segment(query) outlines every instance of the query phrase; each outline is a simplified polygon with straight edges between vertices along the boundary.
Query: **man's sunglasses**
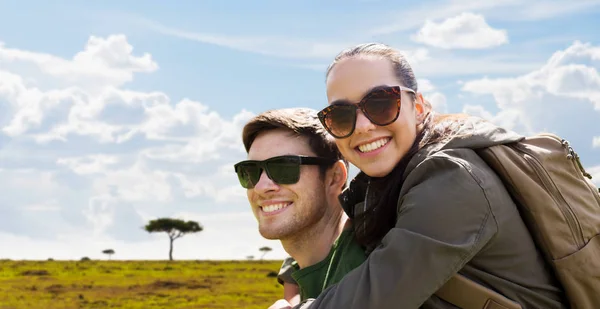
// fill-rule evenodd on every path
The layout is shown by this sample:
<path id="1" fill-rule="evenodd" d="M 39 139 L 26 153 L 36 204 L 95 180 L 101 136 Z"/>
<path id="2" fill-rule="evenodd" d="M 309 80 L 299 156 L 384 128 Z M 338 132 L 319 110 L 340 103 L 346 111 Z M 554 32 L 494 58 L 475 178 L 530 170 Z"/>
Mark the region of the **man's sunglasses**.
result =
<path id="1" fill-rule="evenodd" d="M 357 118 L 357 110 L 360 109 L 367 119 L 368 119 L 374 124 L 380 126 L 385 126 L 391 124 L 398 118 L 401 107 L 401 91 L 408 91 L 417 94 L 413 89 L 400 86 L 382 86 L 374 89 L 370 92 L 357 104 L 345 101 L 336 101 L 319 112 L 318 115 L 319 119 L 327 131 L 335 138 L 345 138 L 350 136 L 354 132 Z"/>
<path id="2" fill-rule="evenodd" d="M 325 166 L 334 164 L 338 160 L 334 159 L 321 157 L 314 157 L 291 155 L 284 155 L 270 158 L 264 161 L 248 160 L 240 162 L 234 165 L 235 171 L 237 173 L 240 184 L 247 189 L 252 189 L 258 182 L 261 176 L 263 169 L 269 178 L 276 183 L 281 185 L 294 184 L 298 182 L 300 175 L 300 165 L 318 165 Z"/>

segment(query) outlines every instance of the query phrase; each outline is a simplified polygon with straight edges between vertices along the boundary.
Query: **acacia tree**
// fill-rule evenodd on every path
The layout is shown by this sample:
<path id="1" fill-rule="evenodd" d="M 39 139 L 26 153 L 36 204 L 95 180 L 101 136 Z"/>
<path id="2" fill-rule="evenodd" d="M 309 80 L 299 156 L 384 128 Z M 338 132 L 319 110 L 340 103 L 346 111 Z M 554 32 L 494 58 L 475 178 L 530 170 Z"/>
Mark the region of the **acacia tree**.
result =
<path id="1" fill-rule="evenodd" d="M 169 260 L 173 260 L 172 254 L 173 250 L 173 244 L 174 240 L 183 236 L 186 234 L 193 233 L 201 232 L 204 228 L 198 222 L 192 221 L 186 221 L 178 219 L 168 218 L 160 218 L 158 219 L 149 221 L 149 222 L 144 228 L 147 232 L 151 233 L 156 232 L 164 232 L 168 234 L 170 240 L 169 253 Z"/>
<path id="2" fill-rule="evenodd" d="M 271 248 L 267 246 L 263 247 L 262 247 L 258 250 L 264 253 L 263 254 L 261 257 L 261 261 L 267 253 L 273 250 L 271 249 L 273 248 Z"/>
<path id="3" fill-rule="evenodd" d="M 107 254 L 109 257 L 109 261 L 112 254 L 115 254 L 115 251 L 112 249 L 105 249 L 107 250 L 103 250 L 102 253 Z"/>

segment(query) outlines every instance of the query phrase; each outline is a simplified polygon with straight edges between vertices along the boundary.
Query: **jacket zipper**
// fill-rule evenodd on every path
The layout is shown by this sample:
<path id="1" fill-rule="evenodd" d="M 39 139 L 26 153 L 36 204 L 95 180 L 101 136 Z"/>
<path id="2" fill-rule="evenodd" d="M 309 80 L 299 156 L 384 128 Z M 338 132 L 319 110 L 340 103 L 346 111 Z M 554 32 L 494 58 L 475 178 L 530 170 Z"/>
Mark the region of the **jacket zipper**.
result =
<path id="1" fill-rule="evenodd" d="M 575 241 L 577 242 L 578 248 L 582 248 L 585 243 L 582 231 L 574 211 L 570 207 L 558 189 L 556 185 L 548 175 L 547 171 L 545 170 L 540 162 L 526 150 L 519 147 L 513 147 L 525 155 L 525 158 L 533 168 L 539 178 L 543 183 L 546 189 L 550 192 L 553 199 L 558 206 L 565 217 L 573 235 Z"/>
<path id="2" fill-rule="evenodd" d="M 562 139 L 561 142 L 565 148 L 566 147 L 568 151 L 567 158 L 573 161 L 573 166 L 574 164 L 575 169 L 579 169 L 582 173 L 582 180 L 584 180 L 583 177 L 587 177 L 588 179 L 592 179 L 592 176 L 586 172 L 579 158 L 579 156 L 570 145 L 567 140 Z M 596 188 L 592 187 L 586 183 L 586 186 L 591 190 L 592 194 L 595 198 L 600 206 L 600 188 L 598 188 L 598 192 L 596 192 Z"/>
<path id="3" fill-rule="evenodd" d="M 365 199 L 363 205 L 363 213 L 362 215 L 366 214 L 367 209 L 368 197 L 368 196 L 370 185 L 371 180 L 369 179 L 368 181 L 366 190 L 365 195 Z M 363 220 L 363 224 L 362 229 L 363 227 L 363 232 L 367 231 L 366 230 L 366 220 Z"/>

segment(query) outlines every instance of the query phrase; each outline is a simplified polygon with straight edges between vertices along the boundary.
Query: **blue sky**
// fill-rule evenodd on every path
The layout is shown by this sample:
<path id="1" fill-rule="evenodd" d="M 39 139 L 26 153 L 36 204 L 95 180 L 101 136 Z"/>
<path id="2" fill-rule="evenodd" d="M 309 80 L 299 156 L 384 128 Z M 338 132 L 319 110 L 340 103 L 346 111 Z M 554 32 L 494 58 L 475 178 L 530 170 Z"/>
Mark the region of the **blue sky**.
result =
<path id="1" fill-rule="evenodd" d="M 166 235 L 148 235 L 139 228 L 146 220 L 163 215 L 199 220 L 207 230 L 176 241 L 175 259 L 226 259 L 257 255 L 259 246 L 273 246 L 272 259 L 285 256 L 277 241 L 262 240 L 231 165 L 245 157 L 239 138 L 241 126 L 252 115 L 271 108 L 306 106 L 319 109 L 325 105 L 324 70 L 338 51 L 354 44 L 376 40 L 404 50 L 417 74 L 420 89 L 439 111 L 473 113 L 526 134 L 544 131 L 555 132 L 570 140 L 597 181 L 600 176 L 600 57 L 600 1 L 404 1 L 178 1 L 176 5 L 161 1 L 130 2 L 0 1 L 0 217 L 0 244 L 14 249 L 0 257 L 27 259 L 101 257 L 101 250 L 114 248 L 118 259 L 155 259 L 167 257 Z"/>

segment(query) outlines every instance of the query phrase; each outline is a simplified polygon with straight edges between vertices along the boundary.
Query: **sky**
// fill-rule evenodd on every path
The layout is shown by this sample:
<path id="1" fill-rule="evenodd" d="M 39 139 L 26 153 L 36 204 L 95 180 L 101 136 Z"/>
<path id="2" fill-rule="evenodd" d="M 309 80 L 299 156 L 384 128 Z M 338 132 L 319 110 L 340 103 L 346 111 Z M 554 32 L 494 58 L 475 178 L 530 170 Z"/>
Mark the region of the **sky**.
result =
<path id="1" fill-rule="evenodd" d="M 177 1 L 177 5 L 162 1 L 0 1 L 0 259 L 78 259 L 84 256 L 102 260 L 104 249 L 115 249 L 114 259 L 168 259 L 167 234 L 149 234 L 142 229 L 149 220 L 165 216 L 201 222 L 205 231 L 175 240 L 174 259 L 244 259 L 248 256 L 260 257 L 259 247 L 273 247 L 265 258 L 278 259 L 287 256 L 277 240 L 263 240 L 232 165 L 246 157 L 241 141 L 241 127 L 254 115 L 272 108 L 305 107 L 320 109 L 326 105 L 324 71 L 338 52 L 357 43 L 382 42 L 402 50 L 415 70 L 421 90 L 439 112 L 476 114 L 525 135 L 549 131 L 570 140 L 596 184 L 600 185 L 600 54 L 600 0 L 388 1 L 370 0 L 338 1 Z"/>

